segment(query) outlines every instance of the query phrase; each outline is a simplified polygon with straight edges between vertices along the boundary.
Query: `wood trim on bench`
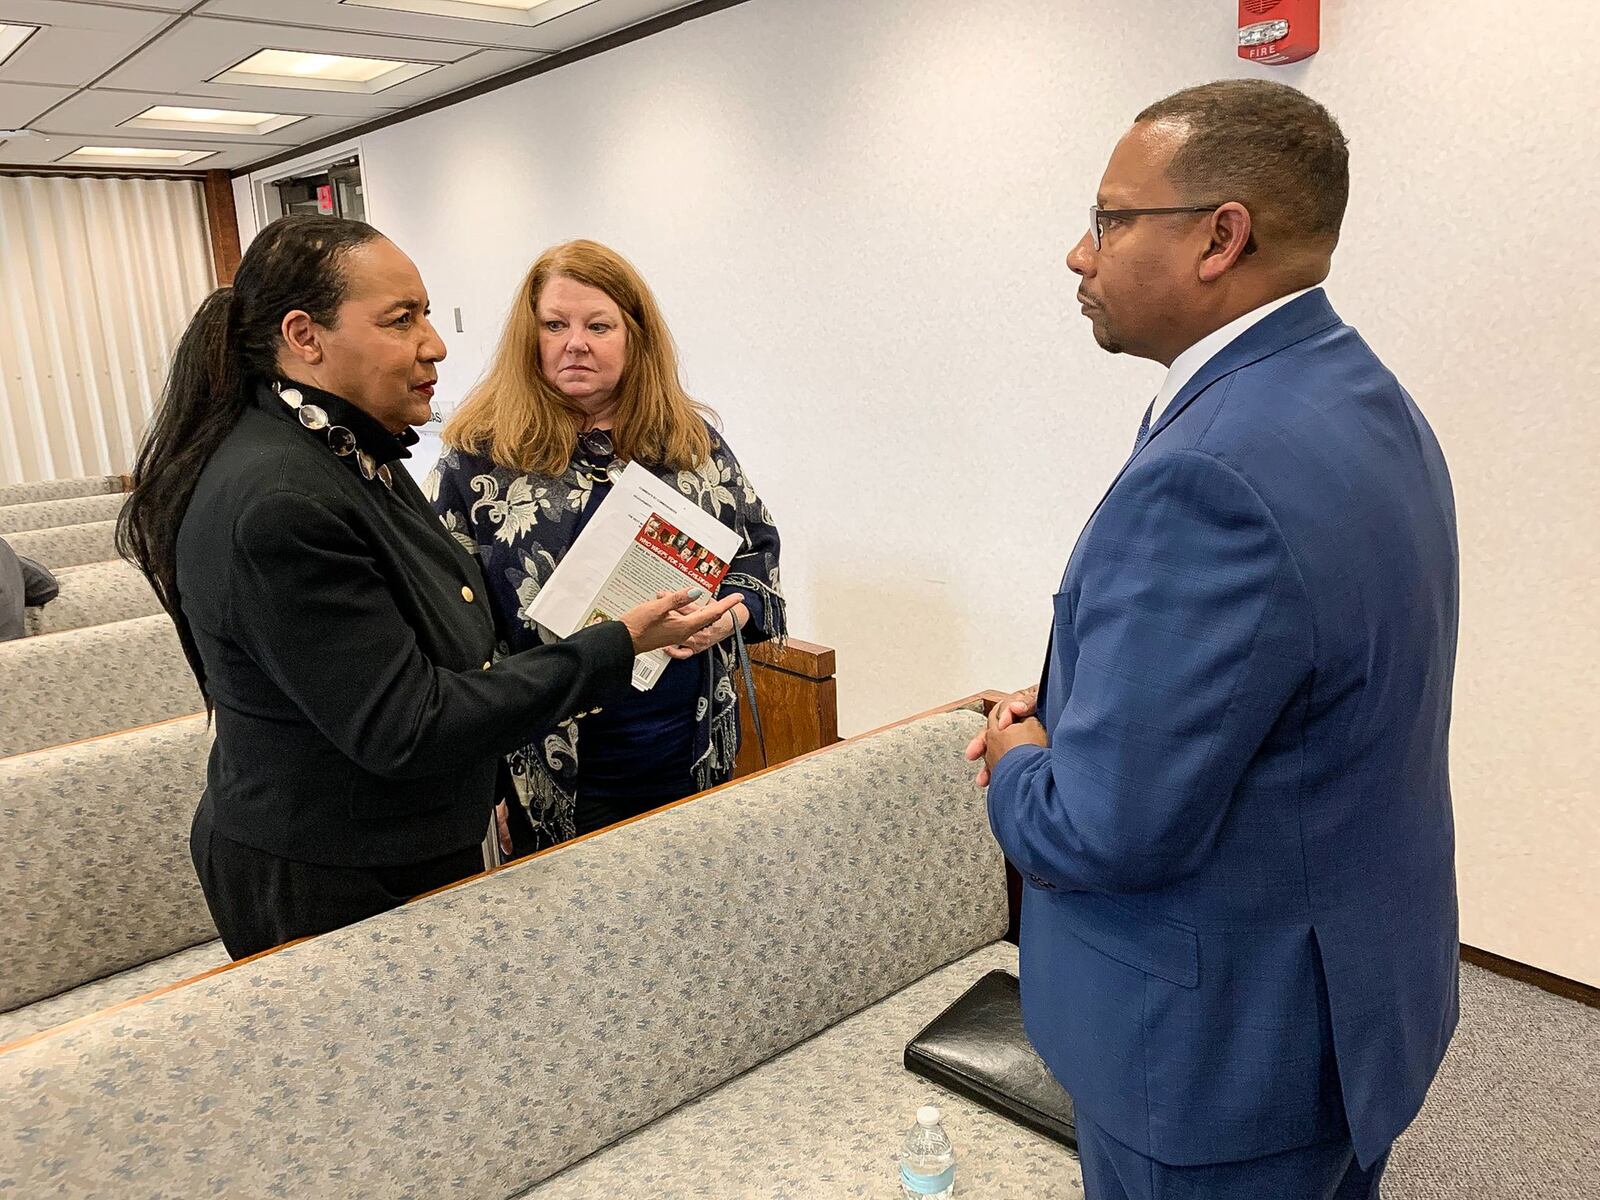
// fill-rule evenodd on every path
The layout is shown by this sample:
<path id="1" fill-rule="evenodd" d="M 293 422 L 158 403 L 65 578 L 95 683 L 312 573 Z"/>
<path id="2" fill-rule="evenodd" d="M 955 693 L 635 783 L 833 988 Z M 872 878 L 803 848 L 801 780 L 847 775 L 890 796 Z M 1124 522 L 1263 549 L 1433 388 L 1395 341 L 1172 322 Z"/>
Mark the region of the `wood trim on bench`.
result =
<path id="1" fill-rule="evenodd" d="M 742 779 L 763 768 L 762 749 L 767 752 L 767 765 L 778 765 L 812 749 L 838 742 L 836 658 L 833 648 L 790 639 L 784 643 L 766 642 L 751 647 L 752 676 L 760 711 L 762 737 L 758 737 L 750 705 L 739 704 L 740 742 L 732 779 Z M 736 677 L 733 684 L 743 699 L 743 682 Z"/>
<path id="2" fill-rule="evenodd" d="M 625 827 L 771 773 L 926 718 L 964 709 L 979 711 L 986 716 L 993 705 L 1003 701 L 1009 693 L 985 691 L 913 715 L 803 754 L 740 778 L 569 840 L 415 897 L 408 903 L 455 889 L 500 871 L 511 869 L 563 850 L 611 831 Z"/>
<path id="3" fill-rule="evenodd" d="M 603 834 L 638 822 L 755 778 L 928 717 L 963 709 L 972 709 L 986 715 L 993 705 L 1004 700 L 1008 693 L 985 691 L 919 713 L 807 753 L 742 778 L 567 841 L 484 872 L 480 872 L 408 900 L 408 904 L 471 884 L 498 872 L 517 868 Z M 0 1055 L 76 1028 L 108 1015 L 121 1012 L 148 1001 L 314 939 L 304 938 L 281 945 L 237 961 L 220 965 L 199 974 L 169 983 L 148 992 L 0 1045 Z"/>
<path id="4" fill-rule="evenodd" d="M 134 621 L 147 621 L 154 617 L 167 615 L 163 610 L 141 616 L 125 618 L 121 620 L 85 625 L 12 639 L 0 644 L 0 654 L 7 647 L 15 646 L 38 645 L 51 638 L 59 638 L 94 630 L 103 630 Z M 88 563 L 75 564 L 70 568 L 64 567 L 58 569 L 63 571 L 82 566 L 94 566 L 123 560 L 114 558 L 98 560 Z"/>
<path id="5" fill-rule="evenodd" d="M 198 983 L 219 974 L 312 939 L 304 937 L 242 959 L 219 965 L 198 974 L 163 985 L 153 990 L 70 1020 L 0 1045 L 0 1055 L 29 1045 L 59 1033 L 73 1029 L 87 1023 L 149 1001 L 183 987 Z M 45 1000 L 57 998 L 48 996 Z"/>
<path id="6" fill-rule="evenodd" d="M 116 737 L 155 729 L 165 726 L 206 716 L 204 709 L 191 713 L 183 714 L 153 722 L 78 739 L 68 742 L 21 751 L 8 755 L 0 755 L 0 764 L 27 757 L 86 745 Z"/>
<path id="7" fill-rule="evenodd" d="M 836 674 L 836 654 L 833 648 L 789 638 L 782 645 L 775 640 L 751 646 L 750 654 L 752 661 L 774 669 L 781 670 L 809 679 L 818 680 L 829 678 Z"/>

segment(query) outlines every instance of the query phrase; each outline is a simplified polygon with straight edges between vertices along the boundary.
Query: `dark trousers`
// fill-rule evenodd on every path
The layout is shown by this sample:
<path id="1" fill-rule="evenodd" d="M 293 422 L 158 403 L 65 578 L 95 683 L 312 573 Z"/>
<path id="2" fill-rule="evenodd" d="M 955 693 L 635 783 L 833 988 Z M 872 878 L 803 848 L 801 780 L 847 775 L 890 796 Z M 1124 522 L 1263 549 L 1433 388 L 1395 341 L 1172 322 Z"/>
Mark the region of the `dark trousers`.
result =
<path id="1" fill-rule="evenodd" d="M 698 790 L 691 779 L 667 783 L 647 794 L 611 794 L 596 789 L 585 792 L 580 784 L 574 816 L 576 833 L 580 836 L 641 815 L 682 799 Z"/>
<path id="2" fill-rule="evenodd" d="M 483 871 L 482 848 L 475 846 L 414 863 L 373 867 L 324 866 L 286 859 L 230 840 L 214 831 L 208 803 L 200 803 L 191 830 L 191 855 L 208 907 L 227 951 L 236 960 L 299 939 L 350 925 L 393 908 L 418 895 Z"/>
<path id="3" fill-rule="evenodd" d="M 1357 1164 L 1349 1137 L 1241 1162 L 1184 1167 L 1166 1165 L 1141 1155 L 1118 1142 L 1079 1110 L 1076 1117 L 1086 1200 L 1377 1200 L 1387 1154 L 1366 1171 Z"/>

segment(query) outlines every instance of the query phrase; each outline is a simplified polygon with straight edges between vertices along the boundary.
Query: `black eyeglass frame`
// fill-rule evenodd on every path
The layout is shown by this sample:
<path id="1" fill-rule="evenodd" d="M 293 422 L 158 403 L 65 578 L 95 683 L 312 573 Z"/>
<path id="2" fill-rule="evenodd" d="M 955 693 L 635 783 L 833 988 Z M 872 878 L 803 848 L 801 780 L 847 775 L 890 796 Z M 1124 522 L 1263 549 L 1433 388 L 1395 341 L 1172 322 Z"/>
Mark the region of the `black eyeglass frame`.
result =
<path id="1" fill-rule="evenodd" d="M 1103 243 L 1103 231 L 1100 223 L 1102 218 L 1128 219 L 1141 216 L 1187 214 L 1212 212 L 1221 207 L 1225 201 L 1216 204 L 1183 206 L 1118 209 L 1104 209 L 1097 205 L 1091 206 L 1089 227 L 1094 248 L 1098 253 Z"/>

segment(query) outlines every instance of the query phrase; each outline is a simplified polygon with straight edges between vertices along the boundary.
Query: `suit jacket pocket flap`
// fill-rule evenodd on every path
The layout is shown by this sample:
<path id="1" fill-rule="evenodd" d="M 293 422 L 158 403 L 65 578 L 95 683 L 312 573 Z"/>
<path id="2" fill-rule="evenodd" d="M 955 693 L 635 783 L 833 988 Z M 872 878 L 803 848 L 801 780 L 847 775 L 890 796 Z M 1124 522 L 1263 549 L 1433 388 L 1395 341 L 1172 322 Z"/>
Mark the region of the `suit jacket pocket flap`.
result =
<path id="1" fill-rule="evenodd" d="M 1198 986 L 1198 938 L 1193 929 L 1130 909 L 1109 896 L 1086 893 L 1056 893 L 1065 923 L 1081 941 L 1103 954 L 1136 969 L 1186 988 Z"/>

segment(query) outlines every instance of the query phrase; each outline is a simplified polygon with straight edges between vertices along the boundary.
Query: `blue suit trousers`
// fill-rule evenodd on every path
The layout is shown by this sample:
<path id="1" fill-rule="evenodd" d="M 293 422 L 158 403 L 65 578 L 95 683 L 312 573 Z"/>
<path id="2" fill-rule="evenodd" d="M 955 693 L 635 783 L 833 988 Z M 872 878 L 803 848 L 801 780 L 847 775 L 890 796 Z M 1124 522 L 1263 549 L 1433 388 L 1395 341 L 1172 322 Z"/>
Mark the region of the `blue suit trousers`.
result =
<path id="1" fill-rule="evenodd" d="M 1389 1157 L 1385 1153 L 1368 1169 L 1360 1168 L 1349 1136 L 1244 1161 L 1182 1167 L 1163 1164 L 1120 1144 L 1081 1110 L 1077 1114 L 1077 1127 L 1087 1200 L 1379 1200 L 1379 1182 Z"/>

